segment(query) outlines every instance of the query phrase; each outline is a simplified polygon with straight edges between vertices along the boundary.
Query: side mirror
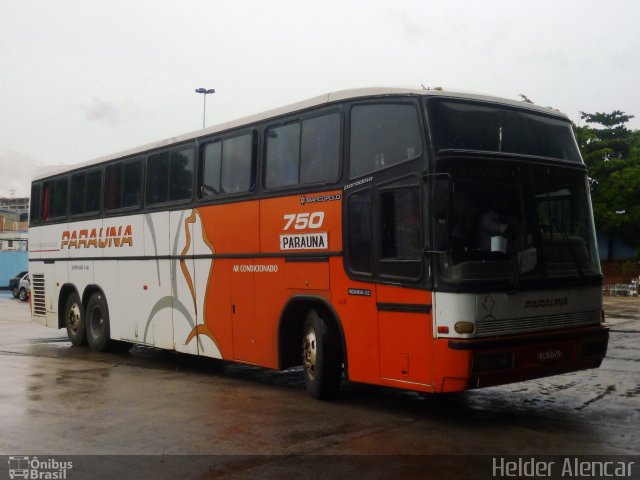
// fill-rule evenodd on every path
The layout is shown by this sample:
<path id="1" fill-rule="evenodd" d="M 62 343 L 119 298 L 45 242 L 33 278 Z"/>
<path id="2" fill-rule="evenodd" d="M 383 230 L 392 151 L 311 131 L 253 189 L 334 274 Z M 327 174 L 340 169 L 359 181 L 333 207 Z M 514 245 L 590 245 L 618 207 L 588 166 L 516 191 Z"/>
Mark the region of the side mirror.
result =
<path id="1" fill-rule="evenodd" d="M 449 174 L 446 173 L 442 174 L 429 174 L 424 177 L 426 177 L 429 193 L 429 209 L 431 212 L 431 244 L 428 253 L 445 253 L 449 251 L 450 245 L 450 230 L 452 195 L 452 182 Z"/>

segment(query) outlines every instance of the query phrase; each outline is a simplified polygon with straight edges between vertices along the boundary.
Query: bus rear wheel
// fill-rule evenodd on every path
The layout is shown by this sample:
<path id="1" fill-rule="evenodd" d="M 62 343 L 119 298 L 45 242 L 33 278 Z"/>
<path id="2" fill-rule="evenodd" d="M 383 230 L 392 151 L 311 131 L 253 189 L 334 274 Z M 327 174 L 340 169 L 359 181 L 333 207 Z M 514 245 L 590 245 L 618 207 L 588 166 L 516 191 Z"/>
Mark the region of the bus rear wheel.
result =
<path id="1" fill-rule="evenodd" d="M 78 294 L 73 292 L 66 301 L 64 318 L 67 334 L 72 344 L 78 346 L 86 344 L 86 332 L 85 313 L 84 308 Z"/>
<path id="2" fill-rule="evenodd" d="M 100 352 L 104 350 L 108 346 L 110 335 L 109 314 L 106 300 L 104 296 L 101 292 L 96 292 L 91 295 L 87 305 L 86 318 L 86 335 L 88 344 L 93 351 Z"/>
<path id="3" fill-rule="evenodd" d="M 342 366 L 339 345 L 339 340 L 326 321 L 319 316 L 315 310 L 310 310 L 307 314 L 303 328 L 302 349 L 302 359 L 306 388 L 311 395 L 319 399 L 331 399 L 338 393 L 340 383 Z"/>

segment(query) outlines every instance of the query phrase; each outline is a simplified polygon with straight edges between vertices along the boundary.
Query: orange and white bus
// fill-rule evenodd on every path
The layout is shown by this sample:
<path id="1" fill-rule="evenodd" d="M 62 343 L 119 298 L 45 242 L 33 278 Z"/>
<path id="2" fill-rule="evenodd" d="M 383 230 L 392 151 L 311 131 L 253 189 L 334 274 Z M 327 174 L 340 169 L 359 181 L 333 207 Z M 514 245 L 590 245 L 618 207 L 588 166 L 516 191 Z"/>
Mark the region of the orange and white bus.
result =
<path id="1" fill-rule="evenodd" d="M 607 352 L 608 334 L 601 305 L 601 275 L 586 172 L 567 117 L 551 109 L 503 99 L 435 90 L 369 89 L 332 93 L 300 103 L 37 176 L 32 183 L 29 246 L 33 320 L 53 328 L 66 328 L 71 342 L 101 352 L 113 339 L 280 370 L 302 364 L 308 391 L 319 399 L 333 396 L 343 379 L 425 392 L 451 392 L 597 367 Z"/>

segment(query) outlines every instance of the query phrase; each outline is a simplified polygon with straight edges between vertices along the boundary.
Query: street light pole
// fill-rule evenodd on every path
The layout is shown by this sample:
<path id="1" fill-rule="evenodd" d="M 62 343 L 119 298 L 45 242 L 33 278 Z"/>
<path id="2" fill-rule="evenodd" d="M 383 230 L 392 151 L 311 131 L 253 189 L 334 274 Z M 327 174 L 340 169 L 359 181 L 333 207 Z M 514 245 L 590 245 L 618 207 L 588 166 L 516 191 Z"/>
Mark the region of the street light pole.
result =
<path id="1" fill-rule="evenodd" d="M 205 128 L 206 108 L 206 95 L 215 93 L 215 89 L 208 89 L 200 87 L 195 90 L 196 94 L 197 93 L 203 94 L 204 101 L 203 102 L 203 128 Z"/>

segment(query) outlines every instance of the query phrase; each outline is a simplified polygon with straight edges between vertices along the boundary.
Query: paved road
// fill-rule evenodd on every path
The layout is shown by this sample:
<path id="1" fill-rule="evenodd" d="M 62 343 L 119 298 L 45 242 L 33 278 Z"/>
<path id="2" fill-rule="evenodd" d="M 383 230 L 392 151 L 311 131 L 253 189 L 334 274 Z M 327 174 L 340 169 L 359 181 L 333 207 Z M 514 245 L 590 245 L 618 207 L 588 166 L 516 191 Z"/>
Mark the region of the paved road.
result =
<path id="1" fill-rule="evenodd" d="M 349 454 L 444 454 L 515 455 L 640 454 L 640 300 L 633 298 L 606 298 L 605 305 L 612 332 L 608 356 L 599 369 L 440 397 L 352 384 L 347 385 L 337 402 L 319 402 L 306 395 L 299 371 L 276 372 L 245 366 L 216 364 L 212 361 L 137 347 L 129 351 L 95 354 L 86 348 L 70 346 L 63 331 L 52 330 L 30 322 L 28 304 L 12 299 L 7 292 L 1 292 L 0 303 L 0 455 L 31 454 L 66 455 L 93 454 L 302 455 Z M 253 468 L 251 462 L 244 471 L 249 475 Z"/>

